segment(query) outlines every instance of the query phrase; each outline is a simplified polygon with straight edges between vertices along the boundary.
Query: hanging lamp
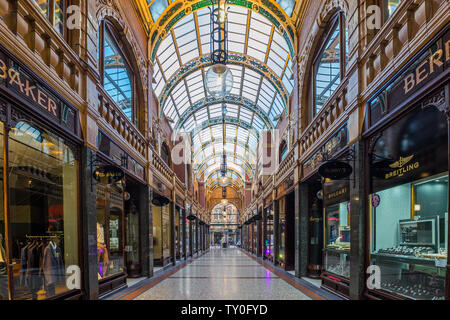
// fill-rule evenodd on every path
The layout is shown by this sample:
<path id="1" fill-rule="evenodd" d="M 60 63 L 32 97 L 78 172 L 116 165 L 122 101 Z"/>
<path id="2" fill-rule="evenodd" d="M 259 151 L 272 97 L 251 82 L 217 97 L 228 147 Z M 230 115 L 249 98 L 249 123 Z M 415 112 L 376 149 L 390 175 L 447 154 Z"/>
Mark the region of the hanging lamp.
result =
<path id="1" fill-rule="evenodd" d="M 205 77 L 205 86 L 208 93 L 216 99 L 224 99 L 231 91 L 233 87 L 233 75 L 231 71 L 227 66 L 228 56 L 228 15 L 227 0 L 217 0 L 217 5 L 215 5 L 213 1 L 211 1 L 210 14 L 210 39 L 211 59 L 212 65 L 208 70 Z"/>

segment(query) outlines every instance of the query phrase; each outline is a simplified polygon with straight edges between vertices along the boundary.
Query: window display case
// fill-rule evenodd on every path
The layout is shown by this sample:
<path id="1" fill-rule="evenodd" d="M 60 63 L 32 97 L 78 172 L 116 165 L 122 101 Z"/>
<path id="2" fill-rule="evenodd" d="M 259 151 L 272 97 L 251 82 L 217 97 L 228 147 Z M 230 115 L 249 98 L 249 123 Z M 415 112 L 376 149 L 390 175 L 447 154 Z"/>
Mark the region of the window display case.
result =
<path id="1" fill-rule="evenodd" d="M 447 255 L 448 225 L 447 201 L 448 183 L 448 176 L 438 176 L 433 178 L 398 186 L 372 194 L 372 221 L 374 221 L 372 232 L 372 245 L 371 264 L 379 267 L 381 272 L 381 289 L 395 295 L 410 299 L 431 300 L 443 300 L 444 296 Z"/>
<path id="2" fill-rule="evenodd" d="M 346 278 L 350 278 L 350 263 L 349 259 L 350 247 L 350 220 L 348 206 L 349 202 L 343 202 L 338 204 L 333 205 L 326 207 L 326 224 L 325 228 L 326 232 L 325 263 L 325 270 L 329 272 Z"/>
<path id="3" fill-rule="evenodd" d="M 264 255 L 267 259 L 271 259 L 273 257 L 274 235 L 274 226 L 272 206 L 268 207 L 270 208 L 265 209 L 266 215 L 266 231 L 265 246 L 265 250 Z"/>

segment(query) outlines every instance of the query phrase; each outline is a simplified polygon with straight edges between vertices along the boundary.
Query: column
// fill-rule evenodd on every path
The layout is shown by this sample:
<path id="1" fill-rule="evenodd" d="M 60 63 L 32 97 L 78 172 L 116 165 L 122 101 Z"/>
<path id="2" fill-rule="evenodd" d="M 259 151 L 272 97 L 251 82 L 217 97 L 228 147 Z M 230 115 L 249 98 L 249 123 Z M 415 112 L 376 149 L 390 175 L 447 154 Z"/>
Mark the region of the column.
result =
<path id="1" fill-rule="evenodd" d="M 274 265 L 276 265 L 276 261 L 279 253 L 279 201 L 275 199 L 273 203 L 274 207 L 274 244 L 273 261 Z"/>
<path id="2" fill-rule="evenodd" d="M 181 214 L 180 212 L 182 219 L 181 217 L 182 222 L 180 224 L 180 228 L 181 228 L 180 232 L 180 236 L 182 240 L 181 257 L 182 261 L 183 259 L 186 260 L 187 258 L 187 250 L 188 246 L 186 242 L 187 238 L 186 225 L 186 210 L 184 209 L 182 209 Z"/>
<path id="3" fill-rule="evenodd" d="M 189 227 L 189 256 L 192 257 L 193 255 L 193 222 L 194 221 L 190 220 Z"/>
<path id="4" fill-rule="evenodd" d="M 309 197 L 309 188 L 307 183 L 300 183 L 295 189 L 295 241 L 296 245 L 295 254 L 295 273 L 296 277 L 302 277 L 306 276 L 307 271 L 308 257 L 308 239 L 309 213 L 308 209 L 309 205 L 308 201 Z"/>
<path id="5" fill-rule="evenodd" d="M 99 292 L 97 275 L 98 273 L 97 250 L 97 229 L 96 192 L 97 194 L 96 180 L 92 177 L 95 169 L 96 152 L 88 147 L 83 147 L 82 152 L 82 161 L 83 167 L 81 171 L 81 193 L 82 203 L 81 208 L 83 217 L 82 222 L 83 237 L 82 238 L 84 251 L 83 264 L 81 268 L 83 282 L 83 288 L 86 294 L 86 299 L 91 300 L 98 300 L 98 290 Z"/>
<path id="6" fill-rule="evenodd" d="M 355 159 L 353 173 L 350 179 L 350 224 L 351 228 L 350 245 L 350 298 L 354 300 L 359 300 L 363 298 L 363 293 L 365 286 L 365 237 L 366 233 L 365 222 L 365 217 L 366 207 L 364 199 L 364 175 L 359 173 L 363 173 L 365 168 L 364 162 L 365 156 L 364 141 L 358 141 L 353 146 L 355 153 Z"/>
<path id="7" fill-rule="evenodd" d="M 172 258 L 172 265 L 176 265 L 176 237 L 175 222 L 176 212 L 175 214 L 176 209 L 176 205 L 174 201 L 173 200 L 170 204 L 170 217 L 169 215 L 170 221 L 170 234 L 171 240 L 170 251 Z"/>
<path id="8" fill-rule="evenodd" d="M 153 246 L 152 221 L 153 223 L 152 214 L 152 189 L 147 185 L 141 185 L 139 188 L 139 205 L 140 211 L 139 215 L 140 229 L 140 256 L 142 271 L 142 275 L 146 277 L 151 277 L 153 274 Z"/>

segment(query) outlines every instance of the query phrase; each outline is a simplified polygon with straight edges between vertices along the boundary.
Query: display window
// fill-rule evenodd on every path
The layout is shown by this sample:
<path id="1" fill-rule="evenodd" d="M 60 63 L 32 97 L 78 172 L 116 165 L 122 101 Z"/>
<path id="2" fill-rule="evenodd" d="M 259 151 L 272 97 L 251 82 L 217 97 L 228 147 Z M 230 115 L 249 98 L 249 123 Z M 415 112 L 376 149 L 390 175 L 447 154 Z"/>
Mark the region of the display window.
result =
<path id="1" fill-rule="evenodd" d="M 140 246 L 140 229 L 138 200 L 137 185 L 133 184 L 127 183 L 128 194 L 130 194 L 130 198 L 125 203 L 125 256 L 127 273 L 129 277 L 137 277 L 141 275 Z"/>
<path id="2" fill-rule="evenodd" d="M 445 283 L 448 243 L 448 132 L 446 115 L 435 107 L 421 104 L 372 139 L 375 143 L 370 151 L 371 189 L 369 200 L 370 216 L 370 263 L 380 269 L 380 285 L 383 292 L 402 298 L 421 300 L 442 300 L 445 296 Z"/>
<path id="3" fill-rule="evenodd" d="M 70 269 L 74 267 L 79 268 L 78 225 L 78 174 L 79 166 L 76 155 L 64 140 L 55 134 L 32 122 L 20 121 L 8 132 L 8 146 L 4 145 L 5 125 L 0 122 L 0 148 L 2 149 L 0 162 L 8 171 L 8 179 L 9 225 L 5 225 L 4 211 L 0 218 L 0 300 L 14 299 L 19 300 L 42 300 L 71 291 L 66 281 Z M 7 256 L 7 244 L 4 236 L 7 226 L 9 230 L 10 256 Z M 9 162 L 4 164 L 5 146 Z M 4 183 L 2 174 L 1 192 L 4 192 Z M 12 278 L 12 284 L 7 281 Z M 2 206 L 4 200 L 2 195 Z"/>
<path id="4" fill-rule="evenodd" d="M 197 246 L 198 232 L 197 223 L 195 219 L 193 222 L 192 220 L 192 224 L 193 244 L 193 253 L 196 253 L 197 251 Z"/>
<path id="5" fill-rule="evenodd" d="M 190 223 L 189 219 L 186 219 L 186 224 L 185 229 L 186 227 L 186 234 L 185 232 L 186 238 L 186 254 L 185 256 L 187 257 L 191 255 L 190 240 L 190 231 L 189 233 L 190 227 Z"/>
<path id="6" fill-rule="evenodd" d="M 349 259 L 350 247 L 350 221 L 349 202 L 343 202 L 341 203 L 329 206 L 325 210 L 325 219 L 326 223 L 325 234 L 326 238 L 325 241 L 326 245 L 325 250 L 325 270 L 332 273 L 348 278 L 350 277 L 350 263 Z"/>
<path id="7" fill-rule="evenodd" d="M 273 213 L 272 206 L 271 206 L 266 209 L 265 208 L 266 220 L 266 228 L 265 249 L 265 253 L 264 253 L 267 258 L 272 258 L 273 256 L 274 244 L 274 228 Z"/>
<path id="8" fill-rule="evenodd" d="M 286 198 L 284 197 L 279 200 L 279 208 L 278 227 L 279 231 L 278 234 L 278 238 L 279 250 L 277 259 L 282 262 L 285 262 L 286 244 L 285 239 L 286 241 L 285 231 L 286 233 Z"/>
<path id="9" fill-rule="evenodd" d="M 164 204 L 161 206 L 157 206 L 153 205 L 153 237 L 154 259 L 156 265 L 165 265 L 166 260 L 170 258 L 170 244 L 171 246 L 170 237 L 170 204 Z"/>
<path id="10" fill-rule="evenodd" d="M 121 182 L 112 184 L 97 184 L 97 251 L 98 273 L 98 280 L 110 277 L 125 271 L 123 243 L 123 212 L 124 208 L 123 193 L 123 188 Z"/>
<path id="11" fill-rule="evenodd" d="M 323 186 L 324 216 L 324 267 L 325 271 L 345 278 L 350 278 L 350 213 L 349 190 L 349 182 L 346 180 L 332 180 L 326 179 Z"/>

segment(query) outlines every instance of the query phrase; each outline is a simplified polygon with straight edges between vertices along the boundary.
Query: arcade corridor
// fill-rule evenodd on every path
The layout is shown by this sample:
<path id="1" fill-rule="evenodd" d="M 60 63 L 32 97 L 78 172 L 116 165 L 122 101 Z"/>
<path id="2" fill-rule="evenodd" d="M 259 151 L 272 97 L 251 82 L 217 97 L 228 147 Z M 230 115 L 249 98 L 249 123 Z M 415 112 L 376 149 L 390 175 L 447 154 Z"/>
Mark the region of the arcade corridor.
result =
<path id="1" fill-rule="evenodd" d="M 237 248 L 224 249 L 217 247 L 212 247 L 209 252 L 177 271 L 158 283 L 147 283 L 111 297 L 107 300 L 127 300 L 131 299 L 140 300 L 238 300 L 307 300 L 338 299 L 337 297 L 303 280 L 294 285 L 287 282 L 282 274 L 273 272 Z"/>

